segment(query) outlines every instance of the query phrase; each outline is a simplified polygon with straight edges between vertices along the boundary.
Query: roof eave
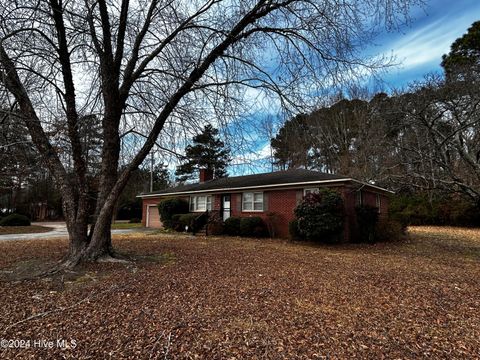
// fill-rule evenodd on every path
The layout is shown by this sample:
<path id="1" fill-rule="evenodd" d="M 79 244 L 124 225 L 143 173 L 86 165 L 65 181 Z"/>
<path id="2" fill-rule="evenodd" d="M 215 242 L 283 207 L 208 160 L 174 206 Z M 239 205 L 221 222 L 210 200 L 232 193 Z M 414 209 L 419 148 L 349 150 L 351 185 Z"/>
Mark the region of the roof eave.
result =
<path id="1" fill-rule="evenodd" d="M 309 185 L 323 184 L 336 183 L 355 182 L 367 186 L 372 187 L 383 192 L 393 193 L 392 191 L 370 184 L 366 183 L 350 178 L 340 178 L 342 179 L 319 180 L 303 182 L 288 183 L 274 184 L 265 185 L 247 186 L 227 188 L 219 188 L 200 190 L 186 191 L 174 192 L 151 194 L 145 194 L 137 195 L 138 198 L 163 197 L 169 196 L 184 195 L 207 193 L 223 192 L 230 191 L 240 191 L 252 189 L 263 189 L 274 188 L 289 187 Z"/>

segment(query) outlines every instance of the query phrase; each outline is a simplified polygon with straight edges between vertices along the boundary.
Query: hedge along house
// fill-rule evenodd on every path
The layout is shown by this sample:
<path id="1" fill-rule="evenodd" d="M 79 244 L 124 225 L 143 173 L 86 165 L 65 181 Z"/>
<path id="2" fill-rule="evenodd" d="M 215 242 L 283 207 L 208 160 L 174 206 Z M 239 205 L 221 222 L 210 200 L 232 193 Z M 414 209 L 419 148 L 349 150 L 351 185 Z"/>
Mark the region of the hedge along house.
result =
<path id="1" fill-rule="evenodd" d="M 230 217 L 241 217 L 260 216 L 265 222 L 269 222 L 274 229 L 276 236 L 285 238 L 289 236 L 288 225 L 294 218 L 294 210 L 306 194 L 319 191 L 320 188 L 328 187 L 340 193 L 344 201 L 346 217 L 345 222 L 344 237 L 346 241 L 353 240 L 355 225 L 355 205 L 368 205 L 378 207 L 381 218 L 387 214 L 390 191 L 373 185 L 361 182 L 351 178 L 302 169 L 296 169 L 251 175 L 214 179 L 211 171 L 204 169 L 200 169 L 200 181 L 196 183 L 183 185 L 157 192 L 138 195 L 143 201 L 142 222 L 145 227 L 161 228 L 162 226 L 157 207 L 158 203 L 166 198 L 176 197 L 185 199 L 190 205 L 190 211 L 201 214 L 207 211 L 218 211 L 224 220 Z"/>

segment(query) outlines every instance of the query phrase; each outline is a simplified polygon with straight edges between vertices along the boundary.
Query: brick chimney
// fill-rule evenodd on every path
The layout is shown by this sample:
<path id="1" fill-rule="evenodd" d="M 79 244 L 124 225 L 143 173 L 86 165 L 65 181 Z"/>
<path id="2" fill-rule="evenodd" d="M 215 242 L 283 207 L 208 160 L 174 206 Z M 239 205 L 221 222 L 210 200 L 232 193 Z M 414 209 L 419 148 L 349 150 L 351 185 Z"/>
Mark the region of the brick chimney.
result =
<path id="1" fill-rule="evenodd" d="M 204 183 L 205 182 L 213 179 L 213 177 L 214 173 L 212 169 L 207 169 L 203 168 L 198 171 L 200 171 L 199 180 L 200 183 Z"/>

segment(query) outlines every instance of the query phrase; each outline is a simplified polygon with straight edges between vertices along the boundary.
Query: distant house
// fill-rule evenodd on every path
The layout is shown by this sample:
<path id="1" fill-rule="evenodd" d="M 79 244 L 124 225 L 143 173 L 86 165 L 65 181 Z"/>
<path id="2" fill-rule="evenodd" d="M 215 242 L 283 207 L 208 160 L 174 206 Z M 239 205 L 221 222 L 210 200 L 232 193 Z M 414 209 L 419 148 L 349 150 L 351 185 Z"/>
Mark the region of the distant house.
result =
<path id="1" fill-rule="evenodd" d="M 381 216 L 387 214 L 390 191 L 380 187 L 358 181 L 351 178 L 302 169 L 297 169 L 242 176 L 213 179 L 213 173 L 203 168 L 200 172 L 200 182 L 192 184 L 187 184 L 161 191 L 138 195 L 143 199 L 142 222 L 146 227 L 162 228 L 157 206 L 160 201 L 168 197 L 176 197 L 183 198 L 190 203 L 190 212 L 202 213 L 208 210 L 219 211 L 224 220 L 232 216 L 239 217 L 259 216 L 266 220 L 268 214 L 275 213 L 275 230 L 279 237 L 288 237 L 288 223 L 294 219 L 294 210 L 306 194 L 317 191 L 321 188 L 327 187 L 338 191 L 342 196 L 345 202 L 346 220 L 344 236 L 347 241 L 352 239 L 355 222 L 355 206 L 362 204 L 376 206 L 379 210 Z"/>

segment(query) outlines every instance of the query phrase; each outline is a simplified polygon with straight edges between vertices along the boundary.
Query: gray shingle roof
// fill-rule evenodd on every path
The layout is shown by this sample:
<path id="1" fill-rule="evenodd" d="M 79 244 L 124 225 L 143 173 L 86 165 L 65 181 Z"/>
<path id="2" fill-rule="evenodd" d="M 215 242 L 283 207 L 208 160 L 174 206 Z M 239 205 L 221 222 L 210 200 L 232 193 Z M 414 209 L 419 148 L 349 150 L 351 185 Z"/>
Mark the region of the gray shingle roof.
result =
<path id="1" fill-rule="evenodd" d="M 289 170 L 258 174 L 223 178 L 207 181 L 203 183 L 197 183 L 181 185 L 176 187 L 150 193 L 146 193 L 141 195 L 158 195 L 176 193 L 203 191 L 218 189 L 245 188 L 259 186 L 263 186 L 285 184 L 291 184 L 315 181 L 338 180 L 349 180 L 350 178 L 342 176 L 301 169 L 291 169 Z"/>

